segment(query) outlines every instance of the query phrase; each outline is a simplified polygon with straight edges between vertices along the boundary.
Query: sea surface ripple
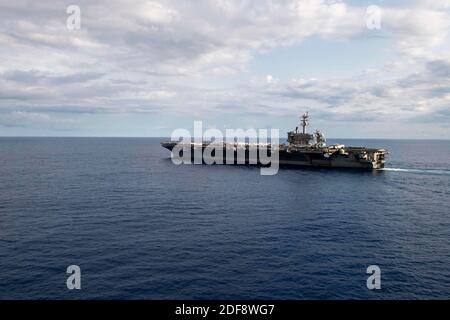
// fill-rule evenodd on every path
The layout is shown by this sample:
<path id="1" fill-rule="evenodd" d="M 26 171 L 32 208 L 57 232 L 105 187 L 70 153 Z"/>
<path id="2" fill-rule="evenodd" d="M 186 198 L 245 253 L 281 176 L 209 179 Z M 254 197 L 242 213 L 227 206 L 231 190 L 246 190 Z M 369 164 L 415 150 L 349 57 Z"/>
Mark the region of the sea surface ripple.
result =
<path id="1" fill-rule="evenodd" d="M 388 168 L 378 171 L 348 171 L 320 169 L 284 169 L 274 176 L 261 176 L 258 168 L 245 166 L 173 165 L 169 153 L 159 145 L 161 139 L 149 138 L 0 138 L 0 299 L 374 299 L 450 298 L 450 141 L 340 140 L 347 145 L 383 147 L 389 149 Z M 366 288 L 366 267 L 377 264 L 382 270 L 382 290 L 371 291 Z M 66 267 L 73 264 L 80 265 L 82 274 L 82 290 L 66 289 Z"/>

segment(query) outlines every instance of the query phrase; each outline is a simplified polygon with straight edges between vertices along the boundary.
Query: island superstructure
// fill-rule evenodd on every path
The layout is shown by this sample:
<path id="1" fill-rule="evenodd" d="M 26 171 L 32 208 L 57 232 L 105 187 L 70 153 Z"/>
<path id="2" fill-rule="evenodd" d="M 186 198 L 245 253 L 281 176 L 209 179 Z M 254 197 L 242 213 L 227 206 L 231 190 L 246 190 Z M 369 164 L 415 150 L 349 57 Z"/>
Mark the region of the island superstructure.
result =
<path id="1" fill-rule="evenodd" d="M 313 134 L 307 133 L 306 128 L 309 123 L 309 115 L 306 113 L 301 116 L 300 124 L 303 130 L 300 132 L 298 127 L 294 130 L 287 133 L 287 143 L 274 145 L 269 144 L 264 146 L 268 149 L 269 154 L 276 148 L 279 153 L 279 164 L 289 166 L 325 167 L 340 168 L 373 169 L 380 169 L 385 167 L 385 159 L 388 151 L 384 149 L 361 147 L 350 147 L 340 144 L 327 145 L 324 135 L 317 129 Z M 240 142 L 230 143 L 223 142 L 224 160 L 226 150 L 234 149 L 234 162 L 230 164 L 238 164 L 238 153 L 239 149 L 244 149 L 245 159 L 244 164 L 251 164 L 250 158 L 251 156 L 250 148 L 259 148 L 258 144 Z M 203 151 L 210 143 L 204 141 L 201 145 L 191 142 L 190 146 L 193 156 L 195 148 L 202 148 Z M 162 146 L 172 151 L 172 150 L 178 142 L 171 141 L 161 143 Z M 252 163 L 259 164 L 259 155 L 257 161 Z"/>

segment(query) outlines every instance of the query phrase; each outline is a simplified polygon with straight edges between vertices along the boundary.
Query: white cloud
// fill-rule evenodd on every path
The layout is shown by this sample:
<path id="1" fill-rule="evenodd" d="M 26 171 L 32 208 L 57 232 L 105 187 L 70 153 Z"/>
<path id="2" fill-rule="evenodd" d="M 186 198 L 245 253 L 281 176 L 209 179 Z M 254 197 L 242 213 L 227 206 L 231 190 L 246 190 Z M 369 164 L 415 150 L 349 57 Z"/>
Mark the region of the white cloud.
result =
<path id="1" fill-rule="evenodd" d="M 444 11 L 439 11 L 423 7 L 400 9 L 394 9 L 384 10 L 383 17 L 383 23 L 392 34 L 398 38 L 398 46 L 403 54 L 410 55 L 415 57 L 424 55 L 432 52 L 433 47 L 444 43 L 448 36 L 448 32 L 450 25 L 450 17 L 448 13 Z"/>
<path id="2" fill-rule="evenodd" d="M 72 128 L 77 125 L 77 121 L 69 118 L 51 116 L 47 114 L 32 112 L 15 111 L 8 113 L 4 114 L 0 120 L 0 126 L 9 127 L 22 127 L 27 128 L 38 127 L 42 127 L 42 126 L 60 131 L 61 130 L 68 130 Z"/>

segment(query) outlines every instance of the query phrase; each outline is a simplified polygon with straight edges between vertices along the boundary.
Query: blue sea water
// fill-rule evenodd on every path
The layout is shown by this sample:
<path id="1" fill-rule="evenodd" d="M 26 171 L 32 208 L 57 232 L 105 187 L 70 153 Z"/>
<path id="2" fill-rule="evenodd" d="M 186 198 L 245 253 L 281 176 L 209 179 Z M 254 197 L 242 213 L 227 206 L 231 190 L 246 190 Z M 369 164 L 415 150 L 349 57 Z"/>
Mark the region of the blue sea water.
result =
<path id="1" fill-rule="evenodd" d="M 0 138 L 0 299 L 387 299 L 450 298 L 450 141 L 339 140 L 348 145 L 384 147 L 390 150 L 387 170 L 373 172 L 318 169 L 284 169 L 274 176 L 261 176 L 258 168 L 242 166 L 173 165 L 168 152 L 159 145 L 161 139 L 149 138 Z M 381 269 L 381 290 L 368 291 L 366 267 L 377 264 Z M 74 264 L 81 267 L 81 290 L 68 290 L 66 268 Z"/>

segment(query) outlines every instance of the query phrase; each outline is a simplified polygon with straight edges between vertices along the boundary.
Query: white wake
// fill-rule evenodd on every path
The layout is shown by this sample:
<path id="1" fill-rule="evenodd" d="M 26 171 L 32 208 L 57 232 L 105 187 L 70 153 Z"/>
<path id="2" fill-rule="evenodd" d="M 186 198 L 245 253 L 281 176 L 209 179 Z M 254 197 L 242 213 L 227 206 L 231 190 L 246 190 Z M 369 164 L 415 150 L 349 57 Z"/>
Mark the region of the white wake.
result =
<path id="1" fill-rule="evenodd" d="M 383 168 L 379 170 L 385 171 L 402 172 L 409 173 L 426 174 L 445 175 L 450 175 L 450 170 L 436 169 L 417 169 L 397 168 Z"/>

